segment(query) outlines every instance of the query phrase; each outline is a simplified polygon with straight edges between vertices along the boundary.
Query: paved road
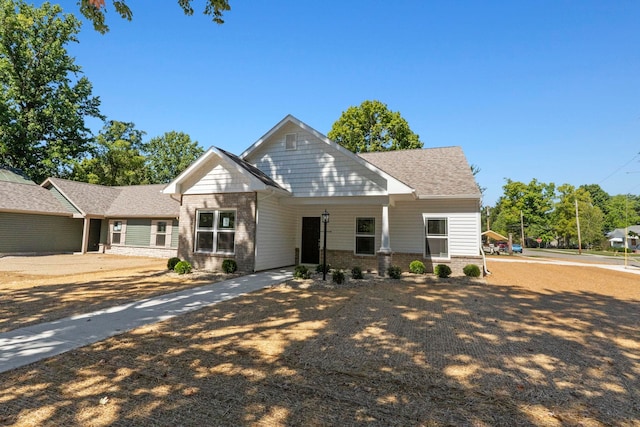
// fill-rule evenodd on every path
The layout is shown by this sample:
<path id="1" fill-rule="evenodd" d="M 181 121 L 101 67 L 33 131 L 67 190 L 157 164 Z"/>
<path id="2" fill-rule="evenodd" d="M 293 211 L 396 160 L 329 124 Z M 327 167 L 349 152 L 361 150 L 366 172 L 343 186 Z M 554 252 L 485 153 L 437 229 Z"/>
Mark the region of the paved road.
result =
<path id="1" fill-rule="evenodd" d="M 609 256 L 588 254 L 567 253 L 566 251 L 549 249 L 525 248 L 523 255 L 530 256 L 535 256 L 572 261 L 595 262 L 602 264 L 625 265 L 625 259 L 624 254 L 621 254 Z M 640 254 L 627 254 L 627 264 L 640 267 Z"/>
<path id="2" fill-rule="evenodd" d="M 263 288 L 277 284 L 293 277 L 291 269 L 280 269 L 252 274 L 225 281 L 116 306 L 106 309 L 14 330 L 0 334 L 0 373 L 22 366 L 129 331 L 140 326 L 165 320 L 169 318 L 211 305 Z"/>

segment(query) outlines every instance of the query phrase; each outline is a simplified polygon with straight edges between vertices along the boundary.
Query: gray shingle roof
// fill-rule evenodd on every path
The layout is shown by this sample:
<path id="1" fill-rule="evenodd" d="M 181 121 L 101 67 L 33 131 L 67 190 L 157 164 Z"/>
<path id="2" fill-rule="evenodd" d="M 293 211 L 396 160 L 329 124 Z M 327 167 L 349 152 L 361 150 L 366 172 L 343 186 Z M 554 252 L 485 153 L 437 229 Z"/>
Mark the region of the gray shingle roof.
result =
<path id="1" fill-rule="evenodd" d="M 49 191 L 32 182 L 28 183 L 23 183 L 0 181 L 0 211 L 13 212 L 60 215 L 71 216 L 72 214 L 67 210 L 63 206 Z"/>
<path id="2" fill-rule="evenodd" d="M 357 154 L 362 158 L 392 176 L 415 189 L 419 197 L 441 197 L 452 196 L 481 197 L 480 191 L 461 147 L 448 147 L 364 153 Z"/>
<path id="3" fill-rule="evenodd" d="M 81 211 L 87 215 L 106 216 L 111 217 L 115 216 L 128 217 L 178 217 L 180 208 L 179 202 L 161 192 L 165 184 L 153 185 L 121 186 L 112 187 L 85 183 L 50 177 L 49 181 L 53 184 Z"/>
<path id="4" fill-rule="evenodd" d="M 116 187 L 120 192 L 107 211 L 106 216 L 113 217 L 118 216 L 125 217 L 178 217 L 180 209 L 180 202 L 161 192 L 166 185 L 165 184 L 157 185 L 144 185 Z"/>

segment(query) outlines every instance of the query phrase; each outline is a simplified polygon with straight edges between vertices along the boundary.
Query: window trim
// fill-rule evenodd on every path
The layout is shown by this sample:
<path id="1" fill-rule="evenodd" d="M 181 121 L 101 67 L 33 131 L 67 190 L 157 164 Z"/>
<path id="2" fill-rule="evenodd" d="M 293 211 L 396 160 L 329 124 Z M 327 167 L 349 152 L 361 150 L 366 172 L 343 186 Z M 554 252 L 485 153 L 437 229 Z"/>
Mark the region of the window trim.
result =
<path id="1" fill-rule="evenodd" d="M 109 220 L 109 244 L 117 246 L 125 246 L 126 238 L 126 220 L 122 219 L 116 219 L 112 220 Z M 117 233 L 121 236 L 118 243 L 113 243 L 113 235 Z M 117 223 L 120 223 L 120 230 L 116 232 L 115 228 Z"/>
<path id="2" fill-rule="evenodd" d="M 157 248 L 169 248 L 171 244 L 172 230 L 172 219 L 158 219 L 151 221 L 150 246 Z M 163 246 L 157 245 L 157 234 L 165 234 L 165 245 Z M 158 233 L 158 224 L 163 222 L 166 224 L 166 229 L 164 233 Z"/>
<path id="3" fill-rule="evenodd" d="M 361 256 L 376 256 L 375 240 L 376 242 L 376 218 L 372 216 L 363 216 L 361 217 L 355 217 L 354 250 L 354 255 Z M 373 238 L 373 253 L 357 253 L 358 243 L 358 238 Z M 358 233 L 358 220 L 373 220 L 373 231 L 370 233 Z"/>
<path id="4" fill-rule="evenodd" d="M 222 208 L 220 209 L 196 209 L 196 215 L 194 227 L 194 233 L 193 252 L 196 253 L 222 255 L 235 255 L 235 235 L 237 231 L 237 209 L 233 208 Z M 233 249 L 231 252 L 227 251 L 218 251 L 218 233 L 233 233 Z M 198 239 L 199 233 L 212 233 L 213 242 L 212 242 L 212 251 L 205 250 L 198 249 Z M 234 226 L 232 229 L 219 227 L 218 225 L 221 213 L 233 213 Z M 203 228 L 199 226 L 201 213 L 213 213 L 213 222 L 212 227 Z"/>
<path id="5" fill-rule="evenodd" d="M 437 215 L 423 214 L 423 225 L 424 229 L 423 246 L 423 257 L 438 260 L 451 260 L 450 235 L 450 218 L 445 215 Z M 447 253 L 446 257 L 439 256 L 440 253 L 436 256 L 432 254 L 428 253 L 428 238 L 435 239 L 440 239 L 446 241 L 446 245 Z M 430 235 L 428 233 L 428 220 L 441 220 L 445 221 L 446 233 L 442 235 L 438 234 Z"/>
<path id="6" fill-rule="evenodd" d="M 297 149 L 297 133 L 289 133 L 285 134 L 284 143 L 286 152 L 287 151 L 293 151 Z M 290 137 L 288 136 L 293 136 L 292 146 L 289 147 L 287 144 L 287 137 Z"/>

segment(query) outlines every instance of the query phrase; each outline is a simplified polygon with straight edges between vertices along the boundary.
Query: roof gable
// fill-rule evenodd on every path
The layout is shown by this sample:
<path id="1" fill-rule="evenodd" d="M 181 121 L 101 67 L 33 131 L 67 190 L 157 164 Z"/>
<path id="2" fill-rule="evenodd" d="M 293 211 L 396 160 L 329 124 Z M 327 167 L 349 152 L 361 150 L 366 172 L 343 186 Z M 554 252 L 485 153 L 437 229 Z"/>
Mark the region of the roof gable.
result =
<path id="1" fill-rule="evenodd" d="M 413 189 L 377 167 L 369 163 L 296 118 L 288 115 L 262 137 L 248 148 L 240 157 L 256 167 L 272 178 L 281 186 L 299 197 L 361 196 L 399 194 L 413 194 Z M 286 141 L 289 136 L 293 137 L 291 147 Z"/>

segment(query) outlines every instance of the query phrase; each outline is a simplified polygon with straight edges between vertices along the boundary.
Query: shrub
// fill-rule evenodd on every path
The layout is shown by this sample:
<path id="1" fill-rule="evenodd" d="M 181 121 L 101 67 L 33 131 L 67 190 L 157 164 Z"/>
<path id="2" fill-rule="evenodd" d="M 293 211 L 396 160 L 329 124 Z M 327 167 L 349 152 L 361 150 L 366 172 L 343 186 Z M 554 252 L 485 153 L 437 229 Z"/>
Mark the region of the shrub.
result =
<path id="1" fill-rule="evenodd" d="M 187 274 L 191 272 L 192 270 L 192 266 L 189 262 L 185 261 L 180 261 L 174 266 L 174 271 L 179 274 Z"/>
<path id="2" fill-rule="evenodd" d="M 441 278 L 448 278 L 451 274 L 452 273 L 451 268 L 447 265 L 443 264 L 439 264 L 435 267 L 434 271 L 437 276 Z"/>
<path id="3" fill-rule="evenodd" d="M 400 279 L 401 277 L 402 270 L 401 269 L 399 266 L 390 266 L 387 270 L 387 274 L 393 279 Z"/>
<path id="4" fill-rule="evenodd" d="M 463 273 L 468 277 L 479 277 L 481 273 L 480 268 L 475 264 L 467 264 L 463 269 Z"/>
<path id="5" fill-rule="evenodd" d="M 351 277 L 354 279 L 362 279 L 364 278 L 362 270 L 359 266 L 356 266 L 351 269 Z"/>
<path id="6" fill-rule="evenodd" d="M 319 264 L 316 268 L 316 273 L 321 273 L 323 272 L 323 268 L 324 264 Z M 329 272 L 331 268 L 330 264 L 328 264 L 327 263 L 325 272 L 327 273 Z"/>
<path id="7" fill-rule="evenodd" d="M 332 281 L 337 284 L 343 284 L 345 281 L 345 275 L 343 271 L 341 270 L 334 270 L 332 274 Z"/>
<path id="8" fill-rule="evenodd" d="M 425 274 L 426 272 L 426 268 L 423 262 L 422 262 L 418 260 L 415 260 L 410 263 L 409 267 L 409 271 L 414 274 Z"/>
<path id="9" fill-rule="evenodd" d="M 237 269 L 237 264 L 235 260 L 231 259 L 225 259 L 222 263 L 222 269 L 224 273 L 229 274 L 234 273 Z"/>
<path id="10" fill-rule="evenodd" d="M 307 267 L 303 265 L 298 265 L 295 267 L 294 274 L 294 278 L 306 279 L 310 279 L 311 273 Z"/>
<path id="11" fill-rule="evenodd" d="M 181 261 L 180 258 L 176 257 L 173 257 L 168 260 L 167 265 L 168 270 L 174 270 L 176 264 Z"/>

